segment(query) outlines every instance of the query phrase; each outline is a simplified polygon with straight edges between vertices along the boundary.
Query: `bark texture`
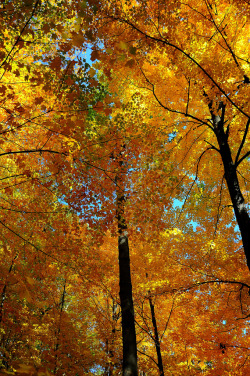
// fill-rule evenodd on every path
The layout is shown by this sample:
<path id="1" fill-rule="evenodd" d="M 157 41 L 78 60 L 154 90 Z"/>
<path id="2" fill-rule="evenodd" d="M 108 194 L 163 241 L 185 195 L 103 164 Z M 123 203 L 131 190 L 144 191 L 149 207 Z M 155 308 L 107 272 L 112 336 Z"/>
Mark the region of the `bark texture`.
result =
<path id="1" fill-rule="evenodd" d="M 120 282 L 120 297 L 122 317 L 122 324 L 123 346 L 123 376 L 138 376 L 137 365 L 137 352 L 136 337 L 134 317 L 134 311 L 132 295 L 132 288 L 130 268 L 129 247 L 128 242 L 128 238 L 126 234 L 120 234 L 118 243 L 119 249 L 119 260 Z"/>
<path id="2" fill-rule="evenodd" d="M 239 163 L 237 161 L 233 162 L 231 150 L 228 141 L 228 132 L 224 130 L 224 123 L 225 105 L 220 103 L 221 115 L 215 114 L 212 110 L 212 105 L 210 105 L 210 111 L 212 115 L 213 124 L 214 128 L 214 132 L 216 136 L 219 147 L 219 151 L 223 162 L 225 177 L 237 222 L 240 230 L 245 254 L 248 267 L 250 271 L 250 218 L 248 213 L 247 208 L 243 195 L 241 191 L 239 182 L 237 174 L 237 167 Z"/>
<path id="3" fill-rule="evenodd" d="M 118 230 L 119 236 L 118 240 L 119 262 L 119 274 L 120 296 L 122 319 L 122 329 L 123 351 L 123 376 L 138 376 L 137 363 L 137 351 L 136 336 L 134 316 L 134 310 L 132 294 L 132 287 L 130 265 L 129 246 L 127 232 L 127 226 L 124 214 L 125 197 L 124 192 L 124 176 L 126 172 L 125 166 L 122 158 L 122 154 L 120 154 L 119 166 L 116 178 L 117 187 L 116 191 L 117 195 L 117 210 Z"/>
<path id="4" fill-rule="evenodd" d="M 151 313 L 152 322 L 154 330 L 154 339 L 157 355 L 159 374 L 159 376 L 164 376 L 164 372 L 162 358 L 161 352 L 160 343 L 157 325 L 155 314 L 154 305 L 149 291 L 149 301 Z"/>

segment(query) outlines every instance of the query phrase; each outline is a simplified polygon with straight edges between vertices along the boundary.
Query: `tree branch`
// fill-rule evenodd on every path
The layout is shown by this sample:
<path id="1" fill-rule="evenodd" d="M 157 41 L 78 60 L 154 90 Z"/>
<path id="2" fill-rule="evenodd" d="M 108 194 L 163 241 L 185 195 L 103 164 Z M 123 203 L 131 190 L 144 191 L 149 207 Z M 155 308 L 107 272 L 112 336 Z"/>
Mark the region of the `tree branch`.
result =
<path id="1" fill-rule="evenodd" d="M 250 151 L 249 151 L 237 162 L 236 169 L 242 161 L 248 156 L 250 155 Z"/>
<path id="2" fill-rule="evenodd" d="M 234 107 L 242 114 L 248 118 L 250 117 L 250 114 L 247 113 L 231 99 L 224 89 L 218 84 L 215 80 L 200 63 L 187 52 L 178 46 L 171 42 L 167 40 L 158 38 L 150 35 L 143 31 L 138 27 L 130 21 L 128 19 L 124 19 L 117 17 L 111 16 L 109 17 L 119 22 L 124 23 L 128 25 L 138 32 L 138 33 L 151 40 L 173 48 L 178 51 L 197 66 L 209 79 L 216 87 L 225 97 L 232 105 Z"/>
<path id="3" fill-rule="evenodd" d="M 240 154 L 245 142 L 249 128 L 250 122 L 250 118 L 249 118 L 246 125 L 243 137 L 240 145 L 235 159 L 235 163 L 234 163 L 236 167 L 237 167 L 240 162 L 238 162 L 238 161 Z"/>

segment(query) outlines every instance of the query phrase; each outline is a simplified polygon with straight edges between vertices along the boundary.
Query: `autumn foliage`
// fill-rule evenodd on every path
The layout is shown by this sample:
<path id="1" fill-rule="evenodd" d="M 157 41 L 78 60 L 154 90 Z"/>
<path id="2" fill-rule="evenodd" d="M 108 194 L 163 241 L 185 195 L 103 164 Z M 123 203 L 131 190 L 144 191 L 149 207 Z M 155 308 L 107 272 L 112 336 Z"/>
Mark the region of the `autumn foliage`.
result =
<path id="1" fill-rule="evenodd" d="M 250 214 L 249 210 L 250 152 L 250 101 L 249 28 L 250 6 L 248 0 L 138 0 L 80 0 L 4 0 L 0 8 L 0 293 L 0 375 L 64 376 L 93 375 L 113 376 L 222 375 L 248 376 L 250 372 L 249 319 L 250 289 Z"/>

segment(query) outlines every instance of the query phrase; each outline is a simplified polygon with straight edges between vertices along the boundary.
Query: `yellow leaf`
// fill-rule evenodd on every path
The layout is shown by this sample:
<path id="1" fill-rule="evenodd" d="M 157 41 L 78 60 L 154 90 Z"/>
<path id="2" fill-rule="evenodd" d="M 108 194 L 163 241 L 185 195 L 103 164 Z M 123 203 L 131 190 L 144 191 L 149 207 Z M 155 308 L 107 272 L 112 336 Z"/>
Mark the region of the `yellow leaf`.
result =
<path id="1" fill-rule="evenodd" d="M 18 375 L 19 374 L 27 374 L 29 375 L 36 371 L 34 367 L 29 365 L 23 364 L 18 364 L 15 369 Z"/>
<path id="2" fill-rule="evenodd" d="M 91 78 L 95 76 L 94 75 L 96 74 L 96 71 L 92 68 L 90 68 L 88 72 L 88 73 Z"/>
<path id="3" fill-rule="evenodd" d="M 34 279 L 30 277 L 26 277 L 27 280 L 30 285 L 34 285 L 35 283 Z"/>
<path id="4" fill-rule="evenodd" d="M 29 292 L 25 287 L 21 292 L 20 290 L 20 295 L 21 299 L 25 299 L 26 301 L 31 302 L 32 300 L 32 298 Z"/>
<path id="5" fill-rule="evenodd" d="M 119 48 L 121 48 L 123 50 L 127 50 L 129 48 L 128 44 L 122 41 L 120 41 L 119 44 Z"/>
<path id="6" fill-rule="evenodd" d="M 203 361 L 202 360 L 199 364 L 199 366 L 203 371 L 207 366 L 207 364 Z"/>

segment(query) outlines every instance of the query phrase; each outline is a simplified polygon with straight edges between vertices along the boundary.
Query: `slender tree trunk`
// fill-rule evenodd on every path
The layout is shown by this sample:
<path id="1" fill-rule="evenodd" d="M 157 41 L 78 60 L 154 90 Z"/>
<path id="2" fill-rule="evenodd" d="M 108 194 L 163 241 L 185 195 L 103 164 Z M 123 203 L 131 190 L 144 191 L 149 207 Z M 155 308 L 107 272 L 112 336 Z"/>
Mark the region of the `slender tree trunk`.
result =
<path id="1" fill-rule="evenodd" d="M 3 314 L 4 302 L 6 298 L 7 282 L 9 276 L 12 270 L 14 263 L 15 260 L 17 256 L 15 256 L 11 263 L 5 283 L 2 291 L 0 305 L 0 323 L 2 322 Z"/>
<path id="2" fill-rule="evenodd" d="M 123 346 L 123 376 L 137 376 L 137 351 L 136 338 L 134 318 L 134 312 L 132 294 L 132 288 L 130 270 L 129 248 L 127 235 L 123 234 L 119 236 L 118 246 L 119 248 L 119 259 L 120 281 L 120 297 L 122 316 L 122 324 Z"/>
<path id="3" fill-rule="evenodd" d="M 154 306 L 149 290 L 149 302 L 151 313 L 152 322 L 154 330 L 154 339 L 157 355 L 158 362 L 159 376 L 164 376 L 164 372 L 162 358 L 160 346 L 160 342 L 159 337 L 157 325 L 155 314 Z"/>
<path id="4" fill-rule="evenodd" d="M 114 362 L 114 346 L 116 329 L 117 321 L 119 318 L 119 311 L 117 315 L 118 305 L 112 298 L 112 331 L 111 338 L 110 342 L 107 338 L 106 343 L 106 352 L 108 360 L 106 364 L 104 372 L 104 376 L 112 376 L 114 373 L 114 368 L 117 368 L 118 364 Z M 109 313 L 109 301 L 107 298 L 107 307 Z"/>
<path id="5" fill-rule="evenodd" d="M 2 323 L 4 310 L 4 303 L 6 298 L 6 294 L 8 279 L 9 275 L 10 275 L 14 265 L 15 260 L 17 256 L 15 256 L 12 260 L 11 264 L 9 268 L 8 274 L 5 281 L 1 295 L 0 306 L 0 324 Z M 7 370 L 9 367 L 9 360 L 8 353 L 5 348 L 5 336 L 4 331 L 1 336 L 0 347 L 1 347 L 2 359 L 2 363 L 6 368 Z"/>
<path id="6" fill-rule="evenodd" d="M 119 262 L 119 274 L 120 296 L 122 319 L 123 361 L 123 376 L 138 376 L 137 363 L 137 350 L 133 303 L 132 292 L 132 288 L 130 267 L 129 246 L 127 233 L 126 231 L 127 227 L 124 215 L 124 206 L 125 202 L 124 189 L 124 179 L 125 167 L 122 158 L 122 152 L 119 157 L 120 157 L 118 171 L 116 178 L 117 188 L 116 187 L 117 201 L 117 210 L 118 230 L 119 236 L 118 240 Z"/>
<path id="7" fill-rule="evenodd" d="M 235 215 L 240 230 L 247 264 L 250 271 L 250 219 L 244 199 L 241 191 L 237 174 L 237 160 L 234 164 L 230 148 L 228 141 L 228 135 L 224 128 L 224 123 L 225 105 L 220 103 L 220 107 L 222 110 L 221 116 L 213 114 L 212 107 L 212 102 L 210 106 L 210 111 L 212 115 L 214 130 L 217 140 L 219 147 L 219 149 L 223 163 L 225 175 L 225 177 L 230 195 L 234 210 Z"/>
<path id="8" fill-rule="evenodd" d="M 60 338 L 59 340 L 61 330 L 62 320 L 62 316 L 64 307 L 66 290 L 66 279 L 64 282 L 62 297 L 61 303 L 60 312 L 59 324 L 56 336 L 55 354 L 54 364 L 54 368 L 53 373 L 56 374 L 58 369 L 58 353 L 60 342 Z"/>

